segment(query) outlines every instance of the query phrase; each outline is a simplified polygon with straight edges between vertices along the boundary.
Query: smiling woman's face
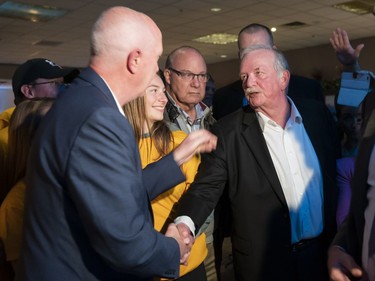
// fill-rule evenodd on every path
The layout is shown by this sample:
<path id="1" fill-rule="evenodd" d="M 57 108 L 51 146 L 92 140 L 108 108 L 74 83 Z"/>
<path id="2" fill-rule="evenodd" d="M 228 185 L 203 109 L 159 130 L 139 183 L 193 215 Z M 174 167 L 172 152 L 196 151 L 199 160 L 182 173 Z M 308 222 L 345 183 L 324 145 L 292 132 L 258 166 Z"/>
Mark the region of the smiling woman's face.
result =
<path id="1" fill-rule="evenodd" d="M 167 99 L 165 93 L 165 89 L 164 84 L 161 78 L 157 75 L 155 75 L 147 89 L 144 97 L 145 105 L 146 116 L 150 126 L 154 123 L 163 119 L 164 110 L 167 102 Z"/>

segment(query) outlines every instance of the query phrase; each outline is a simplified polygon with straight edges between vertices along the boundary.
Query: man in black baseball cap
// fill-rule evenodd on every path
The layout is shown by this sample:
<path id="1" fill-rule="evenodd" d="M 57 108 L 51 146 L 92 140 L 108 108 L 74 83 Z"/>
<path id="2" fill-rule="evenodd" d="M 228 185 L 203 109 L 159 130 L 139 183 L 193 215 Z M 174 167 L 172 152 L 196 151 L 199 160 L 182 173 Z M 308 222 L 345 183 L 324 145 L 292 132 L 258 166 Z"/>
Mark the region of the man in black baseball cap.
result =
<path id="1" fill-rule="evenodd" d="M 35 58 L 27 61 L 17 68 L 12 78 L 12 85 L 15 98 L 14 102 L 16 106 L 21 102 L 26 99 L 41 98 L 45 97 L 54 98 L 62 91 L 65 86 L 65 83 L 69 83 L 79 74 L 79 70 L 75 68 L 63 68 L 50 60 L 43 58 Z M 8 140 L 8 124 L 15 107 L 6 110 L 0 113 L 0 170 L 5 164 L 5 156 L 7 152 Z M 2 187 L 0 183 L 0 199 L 1 197 Z M 0 182 L 4 181 L 0 177 Z"/>
<path id="2" fill-rule="evenodd" d="M 24 99 L 31 99 L 37 97 L 56 97 L 61 90 L 62 87 L 67 83 L 71 82 L 78 74 L 78 70 L 74 68 L 63 68 L 50 60 L 43 58 L 38 58 L 34 59 L 30 59 L 16 69 L 12 79 L 12 85 L 15 98 L 15 103 L 16 105 Z"/>

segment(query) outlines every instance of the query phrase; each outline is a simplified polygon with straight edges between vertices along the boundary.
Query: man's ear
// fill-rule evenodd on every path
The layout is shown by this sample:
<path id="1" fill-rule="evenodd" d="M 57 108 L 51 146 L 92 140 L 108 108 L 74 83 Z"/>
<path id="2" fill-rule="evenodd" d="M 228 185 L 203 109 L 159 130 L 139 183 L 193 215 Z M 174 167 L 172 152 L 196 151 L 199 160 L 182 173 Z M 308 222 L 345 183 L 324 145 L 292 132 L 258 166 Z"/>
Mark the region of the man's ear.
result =
<path id="1" fill-rule="evenodd" d="M 135 73 L 140 69 L 141 64 L 141 60 L 142 52 L 138 49 L 130 52 L 128 56 L 127 66 L 130 73 L 134 74 Z"/>
<path id="2" fill-rule="evenodd" d="M 290 78 L 290 72 L 288 70 L 284 70 L 280 79 L 281 83 L 281 87 L 284 91 L 288 86 Z"/>
<path id="3" fill-rule="evenodd" d="M 164 76 L 166 84 L 169 84 L 167 85 L 171 84 L 170 79 L 170 70 L 168 69 L 164 69 Z"/>
<path id="4" fill-rule="evenodd" d="M 30 85 L 25 85 L 27 84 L 23 85 L 22 84 L 20 91 L 21 89 L 22 94 L 27 98 L 30 99 L 34 98 L 34 94 L 31 89 L 32 86 Z"/>

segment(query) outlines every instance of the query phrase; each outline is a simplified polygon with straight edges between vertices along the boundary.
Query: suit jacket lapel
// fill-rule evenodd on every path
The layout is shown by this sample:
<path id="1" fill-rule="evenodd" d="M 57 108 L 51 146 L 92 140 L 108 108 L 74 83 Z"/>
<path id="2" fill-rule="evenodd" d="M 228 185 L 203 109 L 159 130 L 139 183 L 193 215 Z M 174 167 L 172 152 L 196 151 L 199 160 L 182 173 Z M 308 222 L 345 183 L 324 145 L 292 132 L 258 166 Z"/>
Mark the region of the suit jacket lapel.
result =
<path id="1" fill-rule="evenodd" d="M 250 107 L 246 107 L 242 110 L 244 110 L 243 120 L 244 128 L 242 132 L 242 135 L 250 150 L 271 186 L 277 196 L 283 205 L 287 205 L 282 188 L 280 183 L 271 157 L 260 126 L 258 120 L 254 111 Z"/>

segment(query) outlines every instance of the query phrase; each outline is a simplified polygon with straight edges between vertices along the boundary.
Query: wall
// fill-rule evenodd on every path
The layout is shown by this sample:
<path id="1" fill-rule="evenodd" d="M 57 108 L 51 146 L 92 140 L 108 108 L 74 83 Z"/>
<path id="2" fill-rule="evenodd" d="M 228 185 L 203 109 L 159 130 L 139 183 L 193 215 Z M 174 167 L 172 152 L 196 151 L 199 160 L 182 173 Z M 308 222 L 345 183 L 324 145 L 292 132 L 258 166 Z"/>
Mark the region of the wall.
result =
<path id="1" fill-rule="evenodd" d="M 0 78 L 3 79 L 11 79 L 15 70 L 17 66 L 18 65 L 10 64 L 0 64 Z"/>
<path id="2" fill-rule="evenodd" d="M 289 51 L 284 52 L 285 55 L 289 63 L 292 73 L 309 77 L 314 78 L 319 76 L 321 80 L 334 80 L 340 78 L 341 66 L 337 59 L 330 43 L 325 45 Z M 224 62 L 208 65 L 208 69 L 213 77 L 218 88 L 228 84 L 238 79 L 239 67 L 239 60 L 232 60 Z M 356 46 L 360 43 L 364 43 L 365 46 L 361 53 L 360 62 L 361 68 L 365 70 L 370 70 L 375 72 L 375 56 L 374 52 L 375 48 L 375 37 L 371 37 L 357 40 L 352 40 L 352 45 Z"/>

